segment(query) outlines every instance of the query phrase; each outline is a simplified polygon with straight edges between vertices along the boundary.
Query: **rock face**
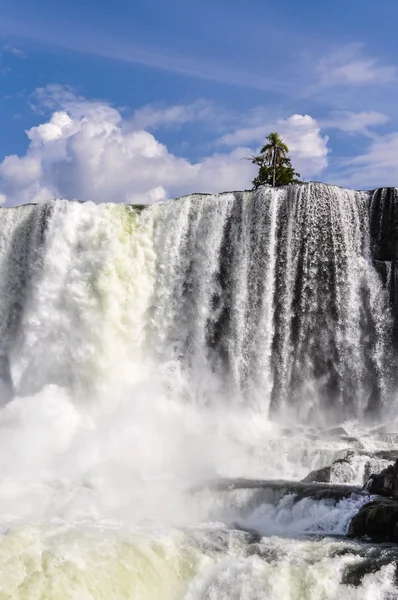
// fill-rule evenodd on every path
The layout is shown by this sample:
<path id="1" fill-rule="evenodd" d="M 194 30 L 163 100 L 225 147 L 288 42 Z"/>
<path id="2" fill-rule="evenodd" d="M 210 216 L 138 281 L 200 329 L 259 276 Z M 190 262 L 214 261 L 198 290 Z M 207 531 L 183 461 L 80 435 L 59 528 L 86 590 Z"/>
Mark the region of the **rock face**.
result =
<path id="1" fill-rule="evenodd" d="M 370 210 L 369 214 L 370 220 L 371 252 L 375 268 L 379 273 L 389 293 L 391 303 L 393 311 L 394 323 L 394 340 L 398 349 L 398 192 L 396 188 L 380 188 L 374 192 L 373 197 L 370 203 Z"/>
<path id="2" fill-rule="evenodd" d="M 398 543 L 398 503 L 388 499 L 379 499 L 368 503 L 363 506 L 351 521 L 347 535 L 348 537 L 353 538 L 369 537 L 372 541 L 379 542 L 391 542 Z"/>
<path id="3" fill-rule="evenodd" d="M 373 197 L 370 203 L 370 231 L 372 243 L 372 254 L 374 260 L 383 261 L 398 261 L 398 190 L 395 188 L 380 188 L 374 192 Z"/>
<path id="4" fill-rule="evenodd" d="M 394 463 L 390 465 L 377 474 L 372 474 L 364 487 L 369 493 L 378 495 L 378 498 L 364 505 L 352 519 L 349 528 L 348 537 L 354 538 L 369 537 L 372 541 L 379 542 L 389 542 L 398 543 L 398 458 Z"/>
<path id="5" fill-rule="evenodd" d="M 379 495 L 391 498 L 398 499 L 398 458 L 394 464 L 389 466 L 378 474 L 371 474 L 369 479 L 365 486 L 368 492 Z"/>

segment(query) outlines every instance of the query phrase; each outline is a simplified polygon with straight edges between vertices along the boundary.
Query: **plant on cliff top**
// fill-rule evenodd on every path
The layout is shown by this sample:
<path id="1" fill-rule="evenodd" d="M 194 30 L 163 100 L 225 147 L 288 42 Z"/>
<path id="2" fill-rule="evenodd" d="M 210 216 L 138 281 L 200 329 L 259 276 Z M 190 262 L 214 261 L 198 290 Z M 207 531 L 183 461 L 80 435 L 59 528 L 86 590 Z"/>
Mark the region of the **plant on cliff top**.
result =
<path id="1" fill-rule="evenodd" d="M 267 142 L 261 149 L 260 155 L 256 156 L 252 156 L 250 160 L 255 164 L 259 166 L 259 173 L 252 183 L 254 188 L 267 184 L 276 187 L 293 183 L 300 183 L 300 174 L 296 172 L 291 163 L 291 159 L 288 156 L 289 149 L 277 132 L 272 132 L 266 138 Z"/>

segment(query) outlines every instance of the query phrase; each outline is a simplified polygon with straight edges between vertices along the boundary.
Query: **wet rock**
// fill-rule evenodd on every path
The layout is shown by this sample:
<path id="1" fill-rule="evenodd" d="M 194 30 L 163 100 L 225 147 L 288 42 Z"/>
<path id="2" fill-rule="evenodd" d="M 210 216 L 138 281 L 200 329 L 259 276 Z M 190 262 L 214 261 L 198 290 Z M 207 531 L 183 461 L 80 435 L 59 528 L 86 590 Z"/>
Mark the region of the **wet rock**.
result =
<path id="1" fill-rule="evenodd" d="M 295 503 L 296 503 L 305 498 L 310 498 L 317 501 L 326 500 L 330 500 L 336 503 L 347 497 L 353 496 L 363 495 L 364 493 L 361 489 L 354 486 L 330 484 L 321 486 L 321 485 L 312 484 L 296 494 Z"/>
<path id="2" fill-rule="evenodd" d="M 311 471 L 301 482 L 308 483 L 329 483 L 331 480 L 331 465 L 323 468 Z"/>
<path id="3" fill-rule="evenodd" d="M 249 544 L 246 553 L 247 556 L 257 556 L 269 563 L 279 561 L 281 557 L 280 554 L 280 550 L 271 547 L 260 543 Z"/>
<path id="4" fill-rule="evenodd" d="M 398 573 L 396 557 L 392 558 L 387 556 L 388 557 L 369 558 L 346 566 L 343 574 L 342 583 L 346 585 L 352 585 L 356 587 L 361 585 L 364 577 L 367 575 L 378 572 L 381 568 L 394 562 L 395 566 L 395 581 L 398 582 L 398 578 L 397 577 Z"/>
<path id="5" fill-rule="evenodd" d="M 351 459 L 355 456 L 355 453 L 349 449 L 344 456 L 340 458 L 335 460 L 331 465 L 315 470 L 311 471 L 301 482 L 308 483 L 330 483 L 332 480 L 332 476 L 333 472 L 338 465 L 346 464 L 350 464 Z"/>
<path id="6" fill-rule="evenodd" d="M 359 538 L 368 537 L 375 542 L 398 542 L 398 503 L 389 499 L 378 499 L 365 504 L 352 519 L 348 530 L 347 537 L 354 538 Z"/>
<path id="7" fill-rule="evenodd" d="M 348 463 L 355 457 L 355 452 L 352 450 L 348 450 L 345 455 L 335 460 L 332 464 L 334 465 Z"/>
<path id="8" fill-rule="evenodd" d="M 296 494 L 295 503 L 304 498 L 312 498 L 316 500 L 331 499 L 337 502 L 344 498 L 354 495 L 360 495 L 365 496 L 369 494 L 358 486 L 348 485 L 317 483 L 310 483 L 294 481 L 278 480 L 261 480 L 239 479 L 220 479 L 212 482 L 208 482 L 206 485 L 190 490 L 194 493 L 207 488 L 224 492 L 233 492 L 236 490 L 255 490 L 258 492 L 270 491 L 274 493 L 274 498 L 276 502 L 282 497 L 288 494 Z M 261 494 L 261 503 L 265 502 L 264 498 Z"/>
<path id="9" fill-rule="evenodd" d="M 372 452 L 372 457 L 378 458 L 384 460 L 388 460 L 392 462 L 398 459 L 398 450 L 381 450 L 373 453 Z"/>
<path id="10" fill-rule="evenodd" d="M 363 483 L 366 488 L 368 487 L 368 483 L 374 473 L 379 473 L 383 470 L 390 466 L 392 461 L 385 460 L 380 458 L 370 458 L 365 464 L 364 468 L 363 479 Z M 369 486 L 371 485 L 369 482 Z"/>
<path id="11" fill-rule="evenodd" d="M 398 499 L 398 458 L 394 464 L 390 465 L 377 474 L 371 474 L 365 486 L 370 493 Z"/>
<path id="12" fill-rule="evenodd" d="M 240 531 L 247 535 L 246 539 L 249 544 L 259 544 L 261 541 L 263 536 L 259 532 L 252 528 L 248 528 L 241 524 L 237 522 L 232 522 L 230 528 L 233 530 Z"/>
<path id="13" fill-rule="evenodd" d="M 362 583 L 363 577 L 371 573 L 374 573 L 384 566 L 391 564 L 397 566 L 398 558 L 398 547 L 389 543 L 373 545 L 355 542 L 354 541 L 347 545 L 337 548 L 330 553 L 334 557 L 339 557 L 349 555 L 356 559 L 347 564 L 343 572 L 342 583 L 348 585 L 358 586 Z M 397 583 L 397 569 L 395 569 L 395 576 Z"/>

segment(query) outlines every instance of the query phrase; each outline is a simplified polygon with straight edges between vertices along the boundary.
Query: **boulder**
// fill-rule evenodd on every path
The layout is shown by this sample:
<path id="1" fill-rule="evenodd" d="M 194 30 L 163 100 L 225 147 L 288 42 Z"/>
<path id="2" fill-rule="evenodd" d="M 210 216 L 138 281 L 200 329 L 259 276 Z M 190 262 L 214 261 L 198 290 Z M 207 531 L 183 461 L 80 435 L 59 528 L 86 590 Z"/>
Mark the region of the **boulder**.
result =
<path id="1" fill-rule="evenodd" d="M 302 481 L 304 483 L 329 483 L 331 480 L 331 466 L 326 466 L 326 467 L 319 469 L 311 471 Z"/>
<path id="2" fill-rule="evenodd" d="M 363 505 L 356 515 L 352 518 L 347 535 L 347 537 L 354 538 L 360 538 L 367 537 L 376 542 L 398 542 L 398 503 L 389 499 L 377 499 Z"/>
<path id="3" fill-rule="evenodd" d="M 398 458 L 394 464 L 390 465 L 377 474 L 371 474 L 365 486 L 366 490 L 372 494 L 375 494 L 398 499 Z"/>
<path id="4" fill-rule="evenodd" d="M 331 465 L 315 470 L 311 471 L 301 482 L 308 483 L 330 483 L 332 480 L 332 476 L 333 472 L 336 468 L 336 466 L 340 465 L 345 464 L 349 465 L 351 460 L 355 455 L 354 451 L 348 450 L 344 456 L 340 458 L 335 460 Z"/>

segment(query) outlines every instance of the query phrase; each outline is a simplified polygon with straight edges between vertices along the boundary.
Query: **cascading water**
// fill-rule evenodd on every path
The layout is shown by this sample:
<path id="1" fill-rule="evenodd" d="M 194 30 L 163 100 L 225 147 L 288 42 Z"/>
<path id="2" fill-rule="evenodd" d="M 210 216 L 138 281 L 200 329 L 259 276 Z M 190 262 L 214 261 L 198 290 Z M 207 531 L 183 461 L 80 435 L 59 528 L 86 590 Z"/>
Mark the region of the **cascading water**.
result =
<path id="1" fill-rule="evenodd" d="M 222 478 L 297 479 L 338 459 L 333 478 L 360 485 L 366 465 L 391 446 L 390 439 L 368 434 L 363 421 L 390 414 L 396 362 L 392 340 L 391 273 L 380 261 L 395 261 L 394 257 L 375 255 L 375 196 L 316 183 L 274 190 L 266 188 L 253 192 L 190 196 L 145 208 L 60 201 L 0 210 L 0 367 L 2 408 L 0 416 L 0 599 L 167 599 L 206 600 L 397 598 L 393 564 L 381 556 L 379 568 L 365 573 L 355 587 L 350 582 L 350 569 L 367 562 L 370 546 L 341 539 L 353 514 L 369 497 L 359 494 L 332 503 L 287 493 L 209 489 L 202 484 Z M 343 420 L 351 436 L 333 437 L 290 429 L 294 423 L 303 427 L 309 418 L 314 428 Z"/>
<path id="2" fill-rule="evenodd" d="M 222 195 L 218 197 L 191 196 L 162 206 L 155 236 L 159 275 L 155 292 L 154 323 L 156 346 L 162 357 L 180 363 L 190 379 L 189 390 L 210 403 L 212 396 L 228 398 L 228 403 L 241 402 L 255 406 L 262 411 L 283 412 L 294 405 L 303 419 L 311 412 L 319 413 L 327 408 L 338 409 L 340 420 L 343 415 L 360 415 L 376 401 L 385 399 L 389 377 L 385 367 L 388 361 L 390 324 L 388 301 L 370 259 L 369 242 L 368 194 L 311 184 L 275 191 L 269 189 L 254 193 Z"/>

